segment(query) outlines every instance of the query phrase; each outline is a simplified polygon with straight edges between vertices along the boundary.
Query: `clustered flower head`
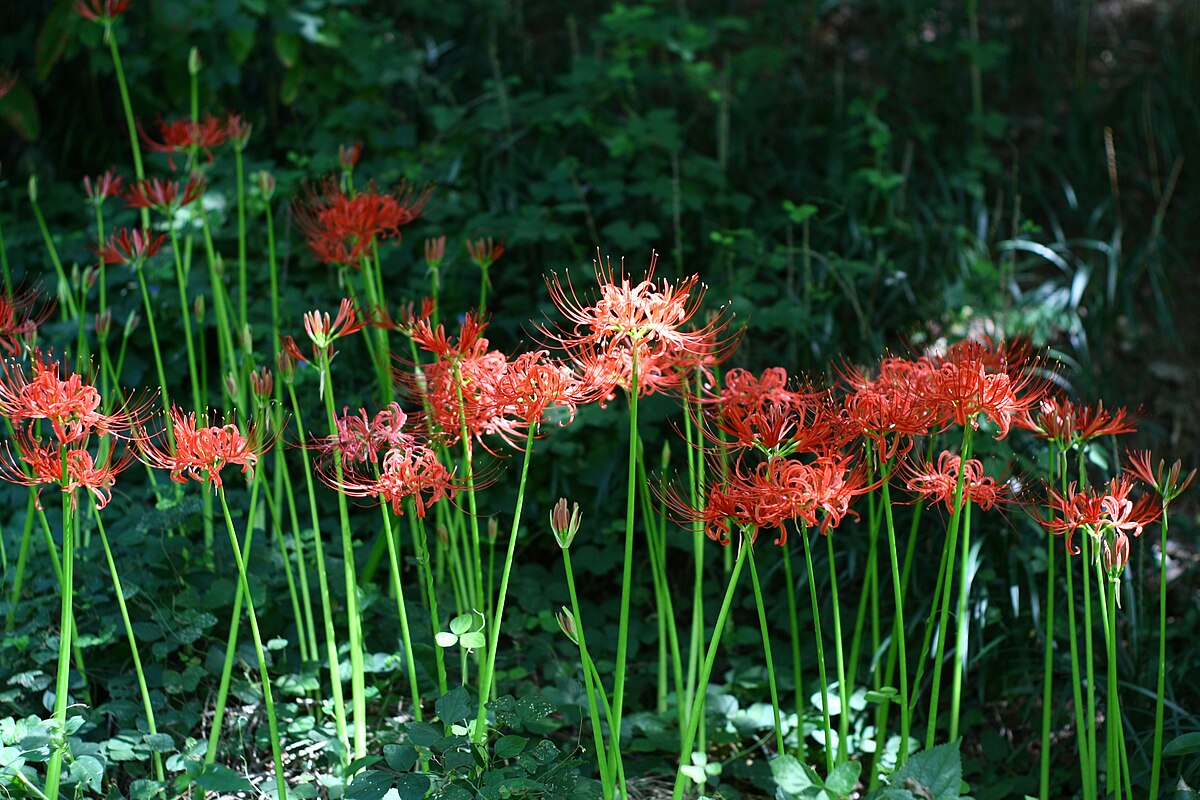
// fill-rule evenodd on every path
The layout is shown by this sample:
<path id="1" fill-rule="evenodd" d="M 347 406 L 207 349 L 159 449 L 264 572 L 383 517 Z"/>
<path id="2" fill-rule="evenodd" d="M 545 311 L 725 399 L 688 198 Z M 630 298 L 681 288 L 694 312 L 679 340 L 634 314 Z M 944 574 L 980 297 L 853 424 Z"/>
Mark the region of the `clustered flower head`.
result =
<path id="1" fill-rule="evenodd" d="M 182 483 L 192 480 L 204 483 L 219 489 L 223 487 L 221 472 L 228 465 L 242 466 L 242 472 L 251 477 L 259 459 L 274 443 L 274 437 L 264 433 L 261 427 L 252 423 L 244 428 L 235 423 L 209 424 L 212 420 L 207 416 L 197 416 L 196 412 L 184 412 L 173 405 L 170 411 L 170 426 L 138 441 L 139 456 L 148 466 L 169 471 L 171 480 Z"/>
<path id="2" fill-rule="evenodd" d="M 213 150 L 233 139 L 249 135 L 248 126 L 238 114 L 228 113 L 222 117 L 208 113 L 196 120 L 185 118 L 168 122 L 158 119 L 159 138 L 155 139 L 148 135 L 139 122 L 137 127 L 141 139 L 150 151 L 168 154 L 170 167 L 174 170 L 173 155 L 179 153 L 203 153 L 210 164 L 214 161 Z"/>
<path id="3" fill-rule="evenodd" d="M 936 466 L 910 462 L 906 470 L 906 487 L 915 494 L 933 503 L 942 503 L 951 514 L 956 510 L 956 498 L 960 504 L 969 501 L 986 511 L 1004 500 L 1005 485 L 996 483 L 995 479 L 984 474 L 984 467 L 980 459 L 968 459 L 964 465 L 961 457 L 944 450 L 939 456 Z M 961 497 L 957 496 L 961 479 Z"/>
<path id="4" fill-rule="evenodd" d="M 142 229 L 119 229 L 97 249 L 97 255 L 107 264 L 129 264 L 139 267 L 148 259 L 158 253 L 166 239 L 166 234 L 154 234 Z"/>
<path id="5" fill-rule="evenodd" d="M 354 193 L 344 192 L 335 180 L 329 179 L 312 190 L 307 200 L 294 202 L 293 209 L 299 226 L 305 235 L 308 245 L 318 259 L 327 264 L 360 268 L 364 260 L 372 258 L 379 243 L 389 239 L 400 240 L 401 228 L 419 217 L 431 197 L 431 189 L 416 191 L 409 183 L 403 183 L 390 193 L 380 192 L 372 182 L 365 190 Z"/>
<path id="6" fill-rule="evenodd" d="M 54 304 L 44 299 L 41 292 L 35 289 L 16 289 L 11 293 L 0 293 L 0 348 L 11 357 L 19 356 L 33 345 L 39 326 L 46 321 L 53 312 Z"/>
<path id="7" fill-rule="evenodd" d="M 145 405 L 133 399 L 110 413 L 103 411 L 101 394 L 79 374 L 62 375 L 61 365 L 47 354 L 34 350 L 29 366 L 15 361 L 5 361 L 0 379 L 0 412 L 12 423 L 14 434 L 0 454 L 0 478 L 27 486 L 59 485 L 75 501 L 75 489 L 90 491 L 101 509 L 109 502 L 116 475 L 130 464 L 127 451 L 118 452 L 121 440 L 133 440 L 146 414 Z M 91 446 L 96 446 L 101 456 L 92 456 Z M 42 426 L 47 426 L 51 435 L 46 437 Z"/>
<path id="8" fill-rule="evenodd" d="M 1052 441 L 1065 450 L 1091 441 L 1100 437 L 1135 433 L 1138 414 L 1122 407 L 1114 410 L 1106 409 L 1101 401 L 1093 406 L 1075 403 L 1063 396 L 1042 398 L 1035 411 L 1026 411 L 1015 420 L 1016 426 L 1032 431 L 1035 436 Z"/>
<path id="9" fill-rule="evenodd" d="M 636 367 L 636 390 L 639 396 L 675 389 L 699 367 L 719 362 L 730 350 L 734 337 L 723 336 L 729 320 L 720 315 L 707 319 L 697 327 L 690 326 L 701 307 L 706 289 L 696 275 L 674 282 L 653 279 L 657 256 L 652 256 L 645 278 L 636 282 L 608 261 L 593 263 L 599 297 L 585 304 L 570 281 L 555 276 L 547 281 L 553 303 L 566 319 L 567 326 L 541 330 L 552 342 L 566 350 L 576 369 L 599 383 L 629 391 L 634 387 Z"/>

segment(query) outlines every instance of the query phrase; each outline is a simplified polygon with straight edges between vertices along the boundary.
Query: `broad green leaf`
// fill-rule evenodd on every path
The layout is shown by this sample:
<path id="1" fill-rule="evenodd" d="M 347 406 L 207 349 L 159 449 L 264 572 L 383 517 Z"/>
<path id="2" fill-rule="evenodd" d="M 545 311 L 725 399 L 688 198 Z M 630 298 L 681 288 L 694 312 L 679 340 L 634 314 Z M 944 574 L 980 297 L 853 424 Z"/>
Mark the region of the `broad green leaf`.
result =
<path id="1" fill-rule="evenodd" d="M 1200 732 L 1193 732 L 1180 735 L 1165 745 L 1162 756 L 1180 756 L 1200 752 Z"/>
<path id="2" fill-rule="evenodd" d="M 69 773 L 71 780 L 81 788 L 99 790 L 104 772 L 104 765 L 95 757 L 88 755 L 82 755 L 71 762 Z"/>
<path id="3" fill-rule="evenodd" d="M 785 792 L 789 794 L 799 794 L 816 784 L 807 767 L 790 755 L 782 755 L 769 762 L 773 776 L 778 786 Z"/>
<path id="4" fill-rule="evenodd" d="M 144 743 L 154 752 L 162 753 L 173 752 L 176 748 L 175 744 L 170 734 L 160 733 L 148 734 L 144 737 Z"/>
<path id="5" fill-rule="evenodd" d="M 438 646 L 444 648 L 452 647 L 458 643 L 459 637 L 453 633 L 443 631 L 435 634 L 435 641 Z"/>
<path id="6" fill-rule="evenodd" d="M 405 730 L 411 742 L 417 746 L 428 747 L 432 747 L 444 737 L 442 731 L 429 723 L 421 722 L 414 722 L 407 725 Z"/>
<path id="7" fill-rule="evenodd" d="M 253 793 L 255 788 L 248 779 L 231 769 L 220 764 L 210 764 L 205 766 L 203 770 L 195 779 L 196 786 L 204 791 L 223 792 L 234 792 L 243 791 Z"/>
<path id="8" fill-rule="evenodd" d="M 463 647 L 469 650 L 482 649 L 486 643 L 485 635 L 481 632 L 473 631 L 462 634 L 459 638 L 459 644 Z"/>
<path id="9" fill-rule="evenodd" d="M 458 616 L 451 620 L 449 628 L 451 632 L 460 636 L 465 633 L 471 630 L 473 621 L 471 614 L 464 614 Z"/>
<path id="10" fill-rule="evenodd" d="M 436 701 L 435 708 L 437 716 L 443 723 L 448 724 L 464 721 L 469 718 L 473 710 L 469 693 L 465 687 L 458 686 Z"/>
<path id="11" fill-rule="evenodd" d="M 500 738 L 495 745 L 495 756 L 499 759 L 505 759 L 512 758 L 519 754 L 525 747 L 529 740 L 528 737 L 516 735 L 508 735 Z"/>
<path id="12" fill-rule="evenodd" d="M 347 788 L 345 795 L 346 800 L 381 800 L 393 784 L 393 777 L 390 773 L 374 770 L 360 773 L 355 777 Z"/>
<path id="13" fill-rule="evenodd" d="M 847 796 L 855 789 L 862 767 L 861 762 L 855 761 L 848 761 L 838 766 L 830 773 L 825 782 L 825 788 L 838 796 Z"/>
<path id="14" fill-rule="evenodd" d="M 957 742 L 950 744 L 944 744 L 912 755 L 906 765 L 894 772 L 891 780 L 893 786 L 913 786 L 906 781 L 911 781 L 921 788 L 929 800 L 957 800 L 961 795 L 960 789 L 962 778 L 961 758 Z M 918 791 L 913 787 L 913 795 L 919 795 Z"/>
<path id="15" fill-rule="evenodd" d="M 405 774 L 396 780 L 395 788 L 401 800 L 423 800 L 430 785 L 429 778 L 423 774 Z"/>
<path id="16" fill-rule="evenodd" d="M 417 760 L 417 753 L 414 747 L 410 745 L 384 745 L 384 756 L 388 767 L 398 772 L 406 772 L 412 769 Z"/>

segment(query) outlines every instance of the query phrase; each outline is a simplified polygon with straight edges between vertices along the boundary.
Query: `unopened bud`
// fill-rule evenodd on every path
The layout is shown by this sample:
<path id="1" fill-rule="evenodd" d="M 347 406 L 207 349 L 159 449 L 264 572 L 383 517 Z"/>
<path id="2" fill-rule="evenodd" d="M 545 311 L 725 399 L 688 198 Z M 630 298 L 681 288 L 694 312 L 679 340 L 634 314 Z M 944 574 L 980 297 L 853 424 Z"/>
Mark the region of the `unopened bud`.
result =
<path id="1" fill-rule="evenodd" d="M 273 392 L 273 376 L 271 371 L 265 367 L 262 367 L 250 373 L 250 378 L 251 388 L 256 398 L 264 403 L 270 399 Z"/>
<path id="2" fill-rule="evenodd" d="M 563 606 L 560 612 L 555 615 L 560 628 L 565 635 L 577 646 L 579 646 L 578 635 L 573 614 L 567 607 Z"/>
<path id="3" fill-rule="evenodd" d="M 99 269 L 94 266 L 90 266 L 85 269 L 83 275 L 84 284 L 89 290 L 94 287 L 98 279 L 99 273 Z"/>
<path id="4" fill-rule="evenodd" d="M 31 175 L 28 180 L 27 187 L 28 196 L 31 202 L 36 204 L 38 201 L 38 181 L 36 175 Z"/>
<path id="5" fill-rule="evenodd" d="M 445 254 L 446 237 L 444 235 L 433 239 L 425 239 L 424 246 L 425 259 L 430 270 L 434 271 L 438 270 L 444 258 Z"/>
<path id="6" fill-rule="evenodd" d="M 127 338 L 137 329 L 140 324 L 141 320 L 139 313 L 135 310 L 131 310 L 124 325 L 123 335 Z"/>
<path id="7" fill-rule="evenodd" d="M 224 279 L 225 275 L 225 268 L 223 259 L 220 254 L 216 254 L 213 263 L 213 269 L 218 278 Z"/>
<path id="8" fill-rule="evenodd" d="M 448 534 L 444 525 L 440 524 L 436 526 L 435 535 L 439 542 L 444 545 L 448 543 Z"/>
<path id="9" fill-rule="evenodd" d="M 253 346 L 252 327 L 247 323 L 243 325 L 241 333 L 241 342 L 243 350 L 247 355 L 252 354 Z"/>
<path id="10" fill-rule="evenodd" d="M 361 156 L 363 146 L 363 142 L 357 142 L 352 145 L 339 145 L 338 160 L 343 170 L 348 173 L 353 171 Z"/>
<path id="11" fill-rule="evenodd" d="M 295 367 L 295 360 L 285 349 L 281 349 L 277 357 L 277 371 L 281 379 L 286 385 L 290 386 L 294 383 Z"/>
<path id="12" fill-rule="evenodd" d="M 563 550 L 569 548 L 581 525 L 581 514 L 577 502 L 568 510 L 566 498 L 561 498 L 552 509 L 550 520 L 552 530 L 558 543 Z"/>
<path id="13" fill-rule="evenodd" d="M 257 183 L 261 194 L 265 200 L 270 201 L 274 194 L 276 187 L 276 181 L 273 175 L 269 172 L 265 170 L 261 170 L 256 173 Z"/>
<path id="14" fill-rule="evenodd" d="M 106 338 L 111 329 L 112 321 L 112 314 L 111 309 L 107 309 L 103 312 L 95 315 L 95 331 L 98 337 L 102 340 Z"/>
<path id="15" fill-rule="evenodd" d="M 1130 554 L 1129 540 L 1127 536 L 1118 531 L 1114 540 L 1110 546 L 1106 541 L 1103 546 L 1104 565 L 1112 580 L 1118 580 L 1128 562 Z"/>
<path id="16" fill-rule="evenodd" d="M 190 76 L 197 76 L 202 67 L 202 60 L 196 47 L 192 47 L 189 52 L 188 63 L 188 71 Z"/>
<path id="17" fill-rule="evenodd" d="M 224 382 L 225 387 L 231 398 L 236 399 L 238 396 L 238 381 L 236 373 L 231 371 L 225 375 Z"/>
<path id="18" fill-rule="evenodd" d="M 487 524 L 487 536 L 489 544 L 494 544 L 497 540 L 498 536 L 499 520 L 494 517 L 489 517 Z"/>
<path id="19" fill-rule="evenodd" d="M 198 325 L 203 325 L 204 323 L 206 308 L 205 295 L 201 294 L 196 297 L 196 298 L 193 304 L 193 312 Z"/>

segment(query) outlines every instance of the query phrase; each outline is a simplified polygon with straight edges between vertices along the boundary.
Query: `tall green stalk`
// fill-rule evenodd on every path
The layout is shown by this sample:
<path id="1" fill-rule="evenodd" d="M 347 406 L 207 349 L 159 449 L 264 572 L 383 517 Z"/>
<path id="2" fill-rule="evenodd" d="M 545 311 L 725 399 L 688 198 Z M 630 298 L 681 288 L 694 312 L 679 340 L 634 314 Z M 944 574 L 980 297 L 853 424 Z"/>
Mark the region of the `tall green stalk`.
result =
<path id="1" fill-rule="evenodd" d="M 955 657 L 957 662 L 957 667 L 952 676 L 951 709 L 949 737 L 952 742 L 958 739 L 962 687 L 968 666 L 968 628 L 969 622 L 968 601 L 972 579 L 970 568 L 970 541 L 972 505 L 969 499 L 963 506 L 962 539 L 958 604 L 957 608 Z"/>
<path id="2" fill-rule="evenodd" d="M 401 632 L 413 708 L 413 716 L 418 721 L 424 720 L 410 632 L 410 628 L 397 548 L 391 525 L 391 513 L 386 504 L 380 506 L 384 524 L 384 535 L 386 539 L 392 587 L 396 599 L 397 611 L 401 626 Z"/>
<path id="3" fill-rule="evenodd" d="M 1161 769 L 1164 711 L 1166 656 L 1166 595 L 1167 575 L 1166 571 L 1167 557 L 1168 517 L 1168 503 L 1164 500 L 1162 513 L 1160 551 L 1158 654 L 1152 767 L 1149 798 L 1157 798 L 1161 775 Z"/>
<path id="4" fill-rule="evenodd" d="M 838 733 L 839 738 L 836 761 L 840 765 L 849 759 L 848 743 L 850 708 L 849 703 L 849 688 L 846 684 L 846 679 L 840 611 L 832 537 L 826 533 L 827 553 L 831 584 L 830 588 L 834 627 L 835 656 L 837 663 L 839 699 L 840 703 Z"/>
<path id="5" fill-rule="evenodd" d="M 218 486 L 218 493 L 226 523 L 230 543 L 238 570 L 241 591 L 245 598 L 260 675 L 275 771 L 275 782 L 279 800 L 287 800 L 287 787 L 282 760 L 279 732 L 270 680 L 262 641 L 248 579 L 245 562 L 227 503 L 223 487 Z M 247 528 L 253 527 L 253 519 L 247 521 Z"/>
<path id="6" fill-rule="evenodd" d="M 628 390 L 629 404 L 629 434 L 627 476 L 627 492 L 624 551 L 618 636 L 613 694 L 612 698 L 613 714 L 610 723 L 615 750 L 619 750 L 623 712 L 627 660 L 634 535 L 636 475 L 638 444 L 638 369 L 637 344 L 635 341 L 631 351 L 630 385 Z M 695 696 L 702 699 L 702 692 Z M 692 722 L 689 718 L 689 728 Z"/>
<path id="7" fill-rule="evenodd" d="M 59 639 L 59 647 L 55 686 L 53 717 L 56 723 L 56 741 L 52 742 L 45 786 L 45 793 L 50 800 L 58 800 L 63 761 L 68 746 L 65 733 L 74 624 L 73 599 L 74 541 L 73 517 L 74 490 L 62 494 L 62 568 Z M 62 484 L 67 485 L 66 449 L 60 447 L 62 464 Z"/>
<path id="8" fill-rule="evenodd" d="M 749 549 L 748 559 L 764 652 L 765 664 L 767 670 L 769 693 L 771 698 L 777 754 L 784 754 L 785 750 L 775 675 L 775 665 L 771 650 L 770 635 L 762 592 L 755 561 L 752 542 L 744 542 L 743 547 Z"/>
<path id="9" fill-rule="evenodd" d="M 804 706 L 803 673 L 802 669 L 798 615 L 796 607 L 795 591 L 796 587 L 791 560 L 790 545 L 786 540 L 782 546 L 785 577 L 787 585 L 787 606 L 789 626 L 794 690 L 794 706 L 798 727 Z M 795 757 L 799 760 L 803 760 L 805 752 L 804 732 L 798 728 L 796 737 L 797 743 Z"/>
<path id="10" fill-rule="evenodd" d="M 829 706 L 829 696 L 819 602 L 818 600 L 809 534 L 807 524 L 801 524 L 801 537 L 803 541 L 813 619 L 815 644 L 816 644 L 821 697 L 825 765 L 827 776 L 833 769 L 832 729 Z"/>
<path id="11" fill-rule="evenodd" d="M 902 766 L 907 763 L 911 725 L 909 701 L 904 611 L 904 595 L 902 587 L 890 490 L 890 462 L 882 486 L 882 500 L 888 537 L 889 554 L 893 583 L 894 601 L 895 609 L 892 645 L 898 656 L 900 674 L 899 680 L 901 703 L 901 722 L 900 735 L 901 741 L 898 757 L 898 765 Z M 877 735 L 876 741 L 878 745 L 884 737 Z"/>

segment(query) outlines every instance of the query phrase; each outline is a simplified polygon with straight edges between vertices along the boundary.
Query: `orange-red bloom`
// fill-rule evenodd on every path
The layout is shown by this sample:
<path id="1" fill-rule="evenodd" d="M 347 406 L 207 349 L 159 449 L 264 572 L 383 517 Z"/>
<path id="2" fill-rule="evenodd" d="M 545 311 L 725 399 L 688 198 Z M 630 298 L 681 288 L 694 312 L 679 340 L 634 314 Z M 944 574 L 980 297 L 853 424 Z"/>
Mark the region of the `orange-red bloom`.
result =
<path id="1" fill-rule="evenodd" d="M 39 326 L 49 318 L 53 311 L 54 306 L 53 302 L 44 300 L 40 291 L 33 289 L 16 289 L 12 294 L 0 293 L 0 349 L 14 357 L 19 355 L 32 344 Z"/>
<path id="2" fill-rule="evenodd" d="M 929 465 L 910 465 L 907 469 L 906 485 L 909 490 L 935 503 L 942 502 L 950 513 L 954 513 L 956 494 L 961 472 L 963 502 L 970 501 L 986 511 L 1003 500 L 1004 486 L 996 483 L 994 479 L 985 475 L 982 462 L 977 459 L 969 459 L 963 468 L 961 457 L 944 450 L 939 456 L 936 467 Z"/>
<path id="3" fill-rule="evenodd" d="M 379 193 L 373 183 L 364 191 L 351 195 L 342 192 L 334 180 L 326 180 L 310 197 L 306 203 L 296 202 L 293 206 L 298 225 L 305 234 L 310 248 L 321 262 L 360 268 L 363 260 L 372 256 L 374 247 L 383 240 L 401 238 L 400 228 L 418 218 L 431 197 L 431 188 L 417 193 L 406 181 L 391 193 Z"/>
<path id="4" fill-rule="evenodd" d="M 182 185 L 177 181 L 165 181 L 158 178 L 152 178 L 138 181 L 126 194 L 126 203 L 131 208 L 151 208 L 168 217 L 173 217 L 178 210 L 187 206 L 199 199 L 205 189 L 205 180 L 201 173 L 193 173 L 186 184 Z"/>
<path id="5" fill-rule="evenodd" d="M 5 362 L 0 380 L 0 410 L 15 426 L 38 420 L 47 420 L 59 442 L 65 444 L 80 441 L 92 434 L 112 434 L 128 438 L 130 430 L 140 421 L 140 409 L 130 406 L 111 414 L 100 412 L 101 398 L 99 391 L 84 381 L 83 377 L 73 373 L 64 378 L 60 377 L 60 364 L 36 350 L 31 365 L 32 375 L 27 375 L 24 366 L 15 362 Z"/>
<path id="6" fill-rule="evenodd" d="M 1145 526 L 1161 516 L 1161 506 L 1149 495 L 1144 495 L 1135 500 L 1129 499 L 1134 483 L 1124 476 L 1112 479 L 1103 490 L 1082 490 L 1073 482 L 1063 495 L 1052 489 L 1047 490 L 1052 518 L 1042 521 L 1043 526 L 1053 534 L 1066 536 L 1066 547 L 1071 554 L 1078 554 L 1079 550 L 1072 545 L 1072 538 L 1075 532 L 1082 529 L 1098 541 L 1111 548 L 1110 539 L 1119 539 L 1128 535 L 1139 536 Z"/>
<path id="7" fill-rule="evenodd" d="M 362 475 L 348 469 L 341 484 L 331 481 L 336 489 L 350 496 L 376 498 L 383 502 L 390 502 L 396 515 L 403 514 L 405 500 L 412 499 L 418 517 L 424 517 L 429 506 L 447 497 L 452 497 L 456 490 L 451 474 L 439 461 L 435 452 L 422 445 L 412 444 L 388 450 L 383 457 L 377 475 Z"/>
<path id="8" fill-rule="evenodd" d="M 147 259 L 155 255 L 161 248 L 166 238 L 165 234 L 155 234 L 139 229 L 120 229 L 97 249 L 97 254 L 108 264 L 129 264 L 140 265 Z"/>
<path id="9" fill-rule="evenodd" d="M 1153 488 L 1160 495 L 1164 507 L 1170 505 L 1181 493 L 1187 489 L 1196 476 L 1198 470 L 1192 469 L 1181 481 L 1182 462 L 1178 460 L 1168 469 L 1164 460 L 1160 459 L 1156 468 L 1152 466 L 1152 454 L 1148 451 L 1130 451 L 1127 455 L 1126 466 L 1137 478 Z"/>
<path id="10" fill-rule="evenodd" d="M 153 152 L 166 153 L 172 156 L 176 153 L 195 150 L 204 154 L 210 164 L 213 160 L 213 150 L 229 140 L 232 131 L 227 120 L 207 113 L 195 122 L 188 118 L 165 122 L 160 118 L 158 122 L 161 142 L 151 138 L 142 127 L 140 121 L 137 126 L 141 141 Z M 173 161 L 169 160 L 170 167 L 174 168 Z"/>
<path id="11" fill-rule="evenodd" d="M 110 450 L 99 465 L 87 449 L 80 447 L 65 449 L 40 442 L 23 433 L 18 433 L 15 439 L 20 452 L 16 457 L 7 443 L 3 444 L 3 452 L 0 456 L 0 478 L 16 484 L 30 486 L 59 485 L 64 493 L 71 493 L 72 502 L 76 501 L 74 490 L 84 489 L 92 494 L 98 508 L 103 509 L 111 499 L 113 486 L 117 475 L 132 463 L 132 455 L 126 450 L 118 457 Z M 41 510 L 40 493 L 36 501 Z M 21 469 L 21 463 L 28 469 Z"/>
<path id="12" fill-rule="evenodd" d="M 1101 401 L 1093 407 L 1075 403 L 1062 396 L 1043 399 L 1039 404 L 1036 413 L 1028 411 L 1017 416 L 1013 421 L 1017 426 L 1031 431 L 1038 437 L 1056 442 L 1062 449 L 1085 443 L 1101 436 L 1117 435 L 1135 432 L 1138 414 L 1129 412 L 1123 407 L 1112 410 L 1106 409 Z"/>
<path id="13" fill-rule="evenodd" d="M 86 175 L 83 179 L 83 184 L 86 198 L 89 203 L 97 206 L 102 204 L 105 200 L 119 195 L 122 182 L 121 176 L 117 175 L 114 169 L 110 168 L 94 180 Z"/>
<path id="14" fill-rule="evenodd" d="M 140 457 L 150 467 L 169 470 L 171 480 L 185 484 L 189 479 L 210 484 L 218 488 L 222 488 L 221 470 L 228 465 L 242 466 L 242 472 L 251 476 L 259 458 L 271 448 L 274 438 L 267 435 L 255 424 L 250 424 L 244 432 L 237 424 L 210 425 L 208 416 L 198 419 L 195 412 L 185 413 L 174 405 L 170 411 L 175 446 L 170 445 L 164 430 L 154 437 L 147 437 L 138 443 Z"/>

